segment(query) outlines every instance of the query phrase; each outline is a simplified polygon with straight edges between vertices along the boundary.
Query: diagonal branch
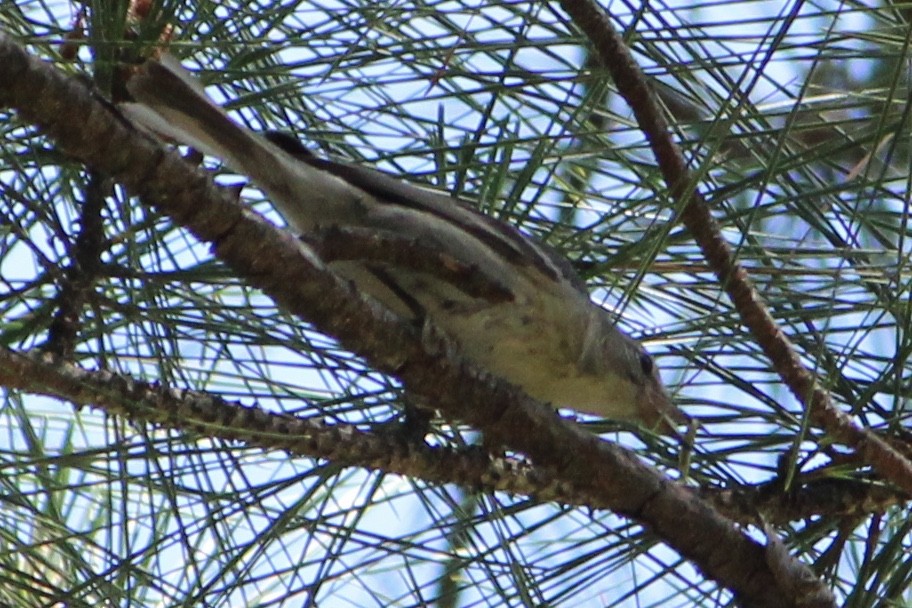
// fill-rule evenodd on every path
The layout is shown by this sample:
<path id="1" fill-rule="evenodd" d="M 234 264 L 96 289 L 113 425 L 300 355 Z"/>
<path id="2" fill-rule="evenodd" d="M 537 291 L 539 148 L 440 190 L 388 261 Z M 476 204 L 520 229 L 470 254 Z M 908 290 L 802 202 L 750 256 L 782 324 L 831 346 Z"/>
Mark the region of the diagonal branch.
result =
<path id="1" fill-rule="evenodd" d="M 216 255 L 239 275 L 271 297 L 280 306 L 338 339 L 343 346 L 364 356 L 376 369 L 397 375 L 411 392 L 429 400 L 447 416 L 470 423 L 484 432 L 489 441 L 529 455 L 536 464 L 554 468 L 562 478 L 599 497 L 616 512 L 641 523 L 721 585 L 731 589 L 745 606 L 790 606 L 804 604 L 806 580 L 816 581 L 816 589 L 826 592 L 805 565 L 783 554 L 774 565 L 767 550 L 705 503 L 643 463 L 632 452 L 606 442 L 557 417 L 553 410 L 462 361 L 449 341 L 428 325 L 421 332 L 357 293 L 330 271 L 300 240 L 268 223 L 211 182 L 207 175 L 130 128 L 81 84 L 30 56 L 7 37 L 0 35 L 0 82 L 11 83 L 0 90 L 0 104 L 15 108 L 23 120 L 41 126 L 64 150 L 111 177 L 211 245 Z"/>
<path id="2" fill-rule="evenodd" d="M 206 393 L 165 387 L 158 383 L 147 383 L 107 370 L 85 370 L 50 352 L 19 353 L 0 346 L 0 385 L 12 389 L 64 399 L 80 406 L 101 408 L 108 414 L 124 417 L 136 423 L 151 424 L 204 436 L 243 442 L 251 447 L 286 451 L 293 455 L 330 460 L 339 464 L 412 476 L 437 484 L 450 483 L 512 493 L 534 494 L 542 500 L 570 499 L 572 503 L 585 504 L 563 481 L 548 472 L 541 472 L 521 463 L 504 459 L 493 461 L 479 448 L 456 450 L 419 444 L 407 444 L 393 435 L 361 431 L 352 425 L 328 424 L 319 418 L 304 418 L 284 413 L 269 412 L 256 406 L 243 406 Z"/>
<path id="3" fill-rule="evenodd" d="M 870 464 L 886 479 L 896 484 L 908 493 L 912 491 L 912 463 L 875 434 L 858 426 L 833 404 L 829 394 L 803 364 L 793 344 L 777 325 L 746 271 L 735 259 L 706 203 L 693 186 L 694 182 L 680 150 L 671 138 L 670 131 L 648 82 L 605 12 L 592 0 L 561 0 L 562 6 L 596 49 L 622 95 L 631 108 L 654 153 L 658 166 L 673 197 L 680 205 L 680 218 L 690 231 L 742 319 L 789 389 L 806 408 L 813 423 L 826 431 L 831 437 L 852 447 L 866 463 Z"/>
<path id="4" fill-rule="evenodd" d="M 506 457 L 494 458 L 476 446 L 454 448 L 404 442 L 396 435 L 363 431 L 352 425 L 326 422 L 322 417 L 301 417 L 229 401 L 209 393 L 165 387 L 160 382 L 147 383 L 109 370 L 86 370 L 53 353 L 36 351 L 21 353 L 0 346 L 0 385 L 6 388 L 66 400 L 80 407 L 100 408 L 108 415 L 124 417 L 138 425 L 149 424 L 208 437 L 243 442 L 249 447 L 284 451 L 295 456 L 323 459 L 342 465 L 405 475 L 433 484 L 454 484 L 477 491 L 527 496 L 540 503 L 551 502 L 593 509 L 611 509 L 603 495 L 589 493 L 561 476 L 557 470 Z M 882 512 L 911 498 L 869 480 L 822 477 L 805 481 L 796 479 L 788 492 L 778 482 L 717 489 L 686 489 L 707 501 L 731 519 L 743 525 L 782 524 L 812 517 L 824 517 L 841 520 Z"/>

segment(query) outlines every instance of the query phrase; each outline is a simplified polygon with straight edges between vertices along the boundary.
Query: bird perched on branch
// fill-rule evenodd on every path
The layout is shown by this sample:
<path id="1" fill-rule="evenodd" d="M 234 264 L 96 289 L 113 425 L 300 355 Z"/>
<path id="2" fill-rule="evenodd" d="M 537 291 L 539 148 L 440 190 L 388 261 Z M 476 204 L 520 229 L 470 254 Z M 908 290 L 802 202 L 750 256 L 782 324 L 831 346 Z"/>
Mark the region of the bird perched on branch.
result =
<path id="1" fill-rule="evenodd" d="M 568 262 L 554 250 L 527 237 L 508 224 L 477 212 L 463 201 L 405 183 L 388 174 L 359 166 L 317 158 L 288 134 L 257 134 L 239 125 L 207 97 L 200 83 L 167 53 L 158 60 L 147 60 L 126 85 L 136 103 L 122 104 L 123 112 L 137 125 L 216 157 L 264 191 L 290 226 L 305 238 L 319 233 L 325 246 L 321 254 L 332 269 L 406 319 L 432 322 L 458 343 L 464 356 L 478 366 L 518 386 L 540 401 L 618 420 L 635 421 L 666 434 L 687 417 L 669 400 L 652 358 L 639 343 L 620 331 L 609 313 L 592 302 L 584 284 Z"/>

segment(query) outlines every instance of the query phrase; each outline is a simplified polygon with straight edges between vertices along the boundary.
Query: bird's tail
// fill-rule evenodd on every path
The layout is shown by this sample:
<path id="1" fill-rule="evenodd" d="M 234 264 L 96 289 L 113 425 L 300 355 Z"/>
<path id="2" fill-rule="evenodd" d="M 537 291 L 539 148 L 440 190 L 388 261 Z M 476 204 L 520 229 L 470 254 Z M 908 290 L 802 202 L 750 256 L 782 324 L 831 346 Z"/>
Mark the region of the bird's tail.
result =
<path id="1" fill-rule="evenodd" d="M 207 96 L 199 82 L 171 55 L 165 54 L 158 60 L 147 60 L 129 80 L 126 86 L 136 102 L 120 104 L 121 111 L 135 124 L 158 135 L 192 147 L 203 153 L 219 158 L 234 171 L 247 177 L 267 194 L 288 222 L 299 231 L 307 231 L 328 217 L 345 217 L 346 202 L 352 200 L 351 186 L 294 158 L 266 138 L 238 124 Z"/>
<path id="2" fill-rule="evenodd" d="M 147 60 L 127 83 L 127 88 L 137 103 L 120 104 L 121 110 L 135 123 L 157 134 L 190 146 L 201 152 L 220 158 L 233 170 L 246 175 L 250 174 L 252 152 L 265 147 L 261 137 L 234 122 L 226 113 L 207 96 L 199 82 L 171 55 L 165 54 L 158 60 Z"/>

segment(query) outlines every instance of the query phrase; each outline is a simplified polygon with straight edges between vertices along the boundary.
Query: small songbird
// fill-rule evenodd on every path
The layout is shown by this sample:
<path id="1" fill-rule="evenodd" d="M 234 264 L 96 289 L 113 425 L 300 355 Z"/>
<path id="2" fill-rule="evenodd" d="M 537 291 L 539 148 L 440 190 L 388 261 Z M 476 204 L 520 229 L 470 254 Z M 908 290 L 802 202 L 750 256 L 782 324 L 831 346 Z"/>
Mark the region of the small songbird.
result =
<path id="1" fill-rule="evenodd" d="M 406 319 L 432 322 L 457 342 L 464 356 L 478 366 L 524 389 L 530 396 L 553 405 L 618 420 L 635 421 L 663 433 L 674 433 L 674 425 L 688 419 L 669 399 L 652 358 L 639 343 L 620 331 L 609 313 L 592 302 L 584 284 L 569 263 L 553 249 L 523 235 L 509 224 L 482 214 L 463 201 L 401 181 L 388 174 L 351 164 L 319 159 L 289 135 L 257 134 L 239 125 L 207 97 L 200 83 L 167 53 L 158 60 L 147 60 L 126 85 L 135 102 L 120 105 L 125 115 L 138 126 L 216 157 L 264 191 L 291 228 L 304 236 L 335 230 L 337 235 L 374 235 L 389 242 L 407 242 L 412 251 L 429 251 L 428 260 L 343 255 L 327 260 L 329 267 Z"/>

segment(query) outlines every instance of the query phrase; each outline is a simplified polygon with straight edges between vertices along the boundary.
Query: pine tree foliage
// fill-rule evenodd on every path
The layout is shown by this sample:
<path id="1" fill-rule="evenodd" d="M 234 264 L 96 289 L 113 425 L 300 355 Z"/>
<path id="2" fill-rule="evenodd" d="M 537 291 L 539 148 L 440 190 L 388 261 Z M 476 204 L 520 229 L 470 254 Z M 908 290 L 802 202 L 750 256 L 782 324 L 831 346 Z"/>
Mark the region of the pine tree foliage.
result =
<path id="1" fill-rule="evenodd" d="M 596 301 L 619 314 L 619 324 L 652 352 L 675 402 L 700 422 L 691 447 L 682 438 L 656 437 L 610 421 L 578 420 L 714 505 L 750 538 L 781 549 L 810 568 L 843 606 L 911 606 L 907 489 L 819 423 L 786 387 L 680 218 L 684 203 L 663 179 L 643 131 L 590 40 L 557 2 L 203 1 L 53 3 L 0 0 L 0 29 L 41 58 L 114 103 L 124 100 L 124 67 L 165 46 L 199 75 L 236 119 L 252 128 L 295 133 L 317 154 L 367 163 L 421 185 L 452 193 L 562 251 L 585 279 Z M 46 390 L 23 390 L 7 380 L 0 411 L 0 604 L 12 606 L 723 606 L 741 598 L 640 520 L 618 514 L 567 489 L 491 492 L 480 479 L 456 483 L 352 459 L 310 457 L 178 418 L 137 417 L 75 397 L 48 381 Z M 635 3 L 601 3 L 641 69 L 687 161 L 692 189 L 701 195 L 781 331 L 835 405 L 861 427 L 907 455 L 910 300 L 909 8 L 898 3 L 772 2 Z M 308 325 L 235 273 L 184 227 L 129 195 L 122 185 L 73 158 L 42 131 L 5 108 L 0 133 L 0 347 L 12 353 L 54 352 L 56 362 L 331 425 L 377 433 L 409 403 L 401 383 Z M 464 421 L 436 416 L 426 441 L 469 459 L 481 451 L 502 455 Z M 265 196 L 210 158 L 203 164 L 222 185 L 242 186 L 241 200 L 281 224 Z M 537 464 L 507 451 L 520 468 Z"/>

